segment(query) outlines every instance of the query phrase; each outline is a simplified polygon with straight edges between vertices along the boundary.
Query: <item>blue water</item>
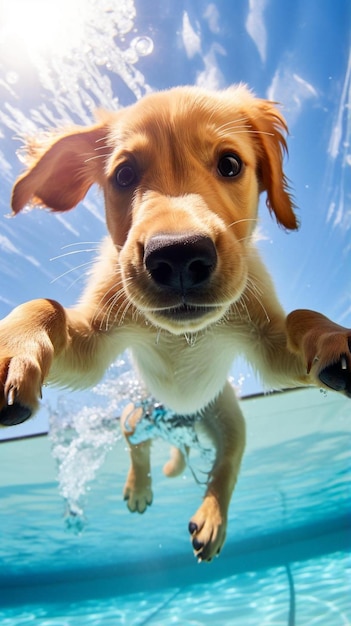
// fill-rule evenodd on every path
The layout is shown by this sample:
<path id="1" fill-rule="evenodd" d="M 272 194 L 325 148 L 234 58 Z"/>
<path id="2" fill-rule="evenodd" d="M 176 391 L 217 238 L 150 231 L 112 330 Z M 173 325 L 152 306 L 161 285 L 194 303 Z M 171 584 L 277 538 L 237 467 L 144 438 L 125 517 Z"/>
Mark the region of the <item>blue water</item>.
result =
<path id="1" fill-rule="evenodd" d="M 187 531 L 187 521 L 200 502 L 204 486 L 194 481 L 193 470 L 200 476 L 200 454 L 192 455 L 192 468 L 176 479 L 167 479 L 162 473 L 162 465 L 168 455 L 168 444 L 160 440 L 154 443 L 152 453 L 154 503 L 143 516 L 129 513 L 122 498 L 122 489 L 128 466 L 128 454 L 120 435 L 108 444 L 100 469 L 87 481 L 85 492 L 80 501 L 83 508 L 83 527 L 78 533 L 68 527 L 64 517 L 65 503 L 60 491 L 58 468 L 52 455 L 54 442 L 45 436 L 5 442 L 0 447 L 3 470 L 0 482 L 2 540 L 0 548 L 0 624 L 8 626 L 39 624 L 60 626 L 120 624 L 207 624 L 243 626 L 320 624 L 331 626 L 351 624 L 350 585 L 351 581 L 350 478 L 351 423 L 349 417 L 349 401 L 335 394 L 322 394 L 316 390 L 302 390 L 242 400 L 248 427 L 248 445 L 239 482 L 230 509 L 227 542 L 219 558 L 208 564 L 198 564 L 193 558 Z M 87 456 L 97 450 L 91 429 L 85 441 Z M 106 433 L 99 428 L 94 434 L 100 438 Z"/>
<path id="2" fill-rule="evenodd" d="M 192 467 L 170 482 L 160 471 L 167 454 L 167 444 L 159 441 L 153 445 L 153 506 L 142 516 L 129 514 L 121 496 L 128 465 L 128 453 L 118 431 L 112 380 L 97 394 L 58 395 L 53 389 L 44 389 L 43 408 L 31 422 L 0 433 L 0 439 L 47 431 L 51 420 L 51 435 L 0 443 L 0 626 L 182 625 L 275 626 L 351 626 L 350 519 L 350 473 L 351 441 L 350 402 L 336 395 L 307 390 L 255 398 L 242 402 L 248 426 L 248 446 L 230 512 L 227 542 L 219 558 L 210 564 L 198 564 L 193 558 L 186 524 L 203 497 L 203 458 L 192 454 Z M 302 226 L 299 233 L 286 236 L 271 219 L 262 199 L 258 246 L 273 276 L 281 301 L 287 310 L 304 307 L 320 310 L 343 325 L 350 326 L 351 301 L 347 273 L 351 258 L 349 197 L 351 72 L 349 0 L 154 0 L 91 0 L 41 3 L 3 0 L 0 9 L 0 318 L 25 299 L 47 296 L 70 306 L 78 297 L 105 227 L 100 195 L 93 189 L 76 211 L 54 216 L 38 210 L 8 221 L 11 186 L 23 167 L 16 155 L 20 135 L 35 135 L 54 126 L 91 123 L 94 109 L 126 106 L 149 91 L 190 83 L 218 89 L 243 80 L 260 96 L 281 102 L 290 130 L 286 175 L 291 181 Z M 246 363 L 240 361 L 230 373 L 243 395 L 262 390 Z"/>
<path id="3" fill-rule="evenodd" d="M 49 604 L 32 604 L 0 611 L 1 625 L 6 626 L 30 626 L 35 623 L 44 626 L 115 626 L 121 624 L 137 626 L 148 624 L 155 626 L 164 626 L 170 624 L 180 624 L 184 626 L 220 625 L 241 626 L 291 626 L 295 625 L 344 626 L 351 624 L 351 614 L 349 598 L 350 586 L 350 562 L 348 556 L 340 551 L 325 556 L 290 565 L 290 576 L 295 586 L 292 590 L 285 565 L 278 567 L 226 577 L 206 583 L 190 585 L 175 585 L 171 588 L 112 596 L 108 598 L 90 599 L 69 602 L 53 601 Z M 90 594 L 94 595 L 94 584 Z"/>

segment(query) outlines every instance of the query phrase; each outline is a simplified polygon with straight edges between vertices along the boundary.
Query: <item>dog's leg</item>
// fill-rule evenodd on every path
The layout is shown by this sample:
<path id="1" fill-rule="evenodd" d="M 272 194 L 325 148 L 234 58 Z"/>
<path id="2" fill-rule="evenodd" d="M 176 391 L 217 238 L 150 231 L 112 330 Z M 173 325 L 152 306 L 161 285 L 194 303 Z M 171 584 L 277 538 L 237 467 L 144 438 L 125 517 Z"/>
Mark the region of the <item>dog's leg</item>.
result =
<path id="1" fill-rule="evenodd" d="M 338 325 L 319 313 L 307 310 L 296 310 L 289 314 L 286 321 L 289 349 L 294 353 L 301 356 L 305 364 L 307 373 L 315 379 L 317 385 L 320 382 L 327 387 L 344 393 L 347 397 L 351 397 L 351 330 Z"/>
<path id="2" fill-rule="evenodd" d="M 0 321 L 0 424 L 6 426 L 20 423 L 28 419 L 38 406 L 38 400 L 41 396 L 41 389 L 44 381 L 47 377 L 54 357 L 62 353 L 69 341 L 68 337 L 65 310 L 56 302 L 49 300 L 35 300 L 26 303 L 16 308 L 4 319 Z"/>
<path id="3" fill-rule="evenodd" d="M 175 477 L 179 475 L 183 472 L 185 468 L 187 463 L 186 458 L 182 451 L 178 448 L 172 445 L 169 460 L 164 464 L 163 470 L 164 474 L 168 477 Z M 188 457 L 190 450 L 189 446 L 185 446 L 185 452 Z"/>
<path id="4" fill-rule="evenodd" d="M 216 448 L 216 459 L 210 474 L 203 503 L 189 522 L 189 529 L 195 556 L 201 561 L 209 561 L 220 552 L 225 540 L 229 504 L 236 483 L 245 446 L 245 423 L 231 384 L 227 383 L 225 388 L 214 403 L 209 406 L 204 415 L 203 420 L 206 430 L 213 440 Z"/>
<path id="5" fill-rule="evenodd" d="M 113 337 L 96 329 L 83 309 L 66 309 L 53 300 L 40 299 L 27 302 L 14 309 L 7 317 L 0 321 L 0 426 L 11 426 L 27 420 L 38 408 L 42 385 L 48 380 L 72 388 L 84 388 L 97 383 L 112 360 L 126 347 L 117 340 L 116 333 Z"/>
<path id="6" fill-rule="evenodd" d="M 127 503 L 128 509 L 132 512 L 144 513 L 147 507 L 151 505 L 153 497 L 151 485 L 151 475 L 150 456 L 151 440 L 147 440 L 137 444 L 132 443 L 131 438 L 143 414 L 142 408 L 136 407 L 132 404 L 128 404 L 122 413 L 121 418 L 121 429 L 128 443 L 129 447 L 131 463 L 123 493 L 124 499 Z"/>

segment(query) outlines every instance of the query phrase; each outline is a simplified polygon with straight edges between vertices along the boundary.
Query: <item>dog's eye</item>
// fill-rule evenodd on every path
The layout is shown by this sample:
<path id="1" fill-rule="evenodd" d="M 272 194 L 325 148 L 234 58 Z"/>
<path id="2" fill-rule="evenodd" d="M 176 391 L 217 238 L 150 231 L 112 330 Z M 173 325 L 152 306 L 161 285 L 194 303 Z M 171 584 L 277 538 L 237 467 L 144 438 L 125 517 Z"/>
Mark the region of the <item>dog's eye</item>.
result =
<path id="1" fill-rule="evenodd" d="M 135 183 L 137 178 L 137 174 L 134 166 L 130 163 L 123 163 L 116 168 L 114 176 L 115 181 L 118 186 L 122 188 L 126 188 L 130 186 Z"/>
<path id="2" fill-rule="evenodd" d="M 229 178 L 235 177 L 241 172 L 242 168 L 242 161 L 238 155 L 234 153 L 226 153 L 220 157 L 218 161 L 217 170 L 220 175 L 224 177 L 231 177 Z"/>

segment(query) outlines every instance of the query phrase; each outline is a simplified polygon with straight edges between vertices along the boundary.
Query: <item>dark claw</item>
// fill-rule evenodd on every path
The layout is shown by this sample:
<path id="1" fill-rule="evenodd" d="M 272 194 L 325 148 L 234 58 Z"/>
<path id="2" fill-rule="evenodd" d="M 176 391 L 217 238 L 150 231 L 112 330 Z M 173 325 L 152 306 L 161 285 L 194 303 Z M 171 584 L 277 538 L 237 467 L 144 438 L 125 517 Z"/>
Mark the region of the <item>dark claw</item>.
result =
<path id="1" fill-rule="evenodd" d="M 344 355 L 338 362 L 328 366 L 322 370 L 319 374 L 319 380 L 327 386 L 335 391 L 344 392 L 347 396 L 351 398 L 351 372 L 349 368 L 344 369 L 343 362 L 346 362 L 346 358 Z"/>
<path id="2" fill-rule="evenodd" d="M 192 542 L 192 543 L 194 550 L 198 551 L 201 550 L 204 546 L 204 544 L 196 539 L 196 537 L 195 537 Z"/>
<path id="3" fill-rule="evenodd" d="M 13 403 L 15 404 L 5 406 L 0 412 L 0 425 L 5 426 L 12 426 L 20 424 L 24 422 L 30 418 L 32 413 L 30 409 L 17 402 Z"/>
<path id="4" fill-rule="evenodd" d="M 190 520 L 188 527 L 189 533 L 192 535 L 197 532 L 198 529 L 197 524 L 191 521 Z"/>

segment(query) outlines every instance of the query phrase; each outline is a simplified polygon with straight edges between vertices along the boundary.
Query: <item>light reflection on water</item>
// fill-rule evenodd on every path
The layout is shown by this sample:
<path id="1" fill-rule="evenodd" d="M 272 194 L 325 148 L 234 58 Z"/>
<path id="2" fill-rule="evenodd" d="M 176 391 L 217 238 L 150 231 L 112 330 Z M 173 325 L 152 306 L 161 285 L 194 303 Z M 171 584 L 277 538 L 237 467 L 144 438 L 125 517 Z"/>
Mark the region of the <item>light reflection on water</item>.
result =
<path id="1" fill-rule="evenodd" d="M 343 553 L 333 554 L 293 565 L 291 569 L 294 582 L 296 604 L 288 622 L 292 601 L 285 567 L 276 568 L 232 576 L 207 584 L 199 584 L 186 587 L 176 586 L 168 590 L 138 593 L 104 599 L 65 604 L 57 598 L 57 604 L 24 606 L 20 609 L 0 610 L 1 626 L 29 626 L 37 624 L 41 626 L 114 626 L 124 625 L 133 626 L 148 624 L 155 626 L 178 624 L 185 626 L 225 625 L 230 626 L 344 626 L 351 625 L 351 610 L 349 599 L 351 577 L 349 556 Z"/>

